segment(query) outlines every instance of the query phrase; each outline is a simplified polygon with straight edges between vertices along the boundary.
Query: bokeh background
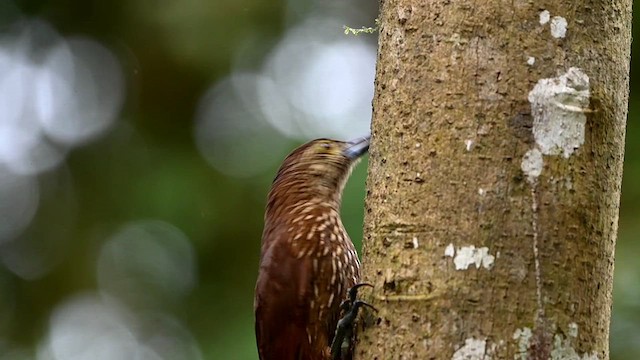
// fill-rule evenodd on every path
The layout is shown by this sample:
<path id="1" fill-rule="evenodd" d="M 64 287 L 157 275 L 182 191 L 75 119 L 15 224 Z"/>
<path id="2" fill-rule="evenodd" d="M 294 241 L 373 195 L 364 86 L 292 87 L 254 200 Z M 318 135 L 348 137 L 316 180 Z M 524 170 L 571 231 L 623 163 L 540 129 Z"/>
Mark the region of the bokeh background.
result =
<path id="1" fill-rule="evenodd" d="M 378 2 L 361 0 L 187 0 L 183 1 L 117 0 L 0 0 L 0 360 L 133 360 L 257 359 L 253 329 L 252 302 L 266 192 L 281 158 L 306 139 L 318 137 L 353 138 L 369 131 L 376 48 L 376 35 L 345 36 L 343 26 L 373 26 Z M 640 134 L 637 71 L 633 71 L 616 272 L 611 346 L 613 360 L 640 359 L 640 244 L 636 241 L 640 228 Z M 347 186 L 343 211 L 349 233 L 360 247 L 366 159 Z"/>

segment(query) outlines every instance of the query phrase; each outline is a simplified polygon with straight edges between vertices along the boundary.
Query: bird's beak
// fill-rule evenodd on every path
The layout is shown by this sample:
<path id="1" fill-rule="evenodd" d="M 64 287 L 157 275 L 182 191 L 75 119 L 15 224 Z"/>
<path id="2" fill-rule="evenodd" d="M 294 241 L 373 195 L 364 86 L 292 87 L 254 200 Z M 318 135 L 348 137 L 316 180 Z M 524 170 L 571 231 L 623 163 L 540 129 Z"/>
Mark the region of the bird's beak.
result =
<path id="1" fill-rule="evenodd" d="M 356 139 L 352 141 L 348 142 L 346 148 L 342 151 L 343 155 L 352 160 L 354 160 L 365 154 L 368 151 L 370 142 L 370 135 Z"/>

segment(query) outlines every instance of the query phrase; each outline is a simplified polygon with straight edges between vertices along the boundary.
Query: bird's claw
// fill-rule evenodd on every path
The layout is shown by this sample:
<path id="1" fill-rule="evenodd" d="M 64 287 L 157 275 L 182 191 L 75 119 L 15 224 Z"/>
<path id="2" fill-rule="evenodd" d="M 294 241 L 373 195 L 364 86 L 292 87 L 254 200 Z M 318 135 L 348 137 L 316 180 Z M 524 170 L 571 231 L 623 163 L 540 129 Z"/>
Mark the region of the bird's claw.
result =
<path id="1" fill-rule="evenodd" d="M 348 292 L 348 298 L 343 301 L 340 306 L 343 311 L 344 315 L 338 322 L 333 340 L 331 344 L 331 354 L 333 360 L 340 360 L 343 347 L 346 342 L 346 347 L 349 347 L 352 336 L 354 322 L 358 314 L 359 309 L 364 306 L 377 311 L 375 307 L 370 304 L 360 300 L 357 300 L 357 295 L 358 289 L 364 286 L 374 287 L 373 285 L 366 283 L 359 283 L 350 288 Z"/>

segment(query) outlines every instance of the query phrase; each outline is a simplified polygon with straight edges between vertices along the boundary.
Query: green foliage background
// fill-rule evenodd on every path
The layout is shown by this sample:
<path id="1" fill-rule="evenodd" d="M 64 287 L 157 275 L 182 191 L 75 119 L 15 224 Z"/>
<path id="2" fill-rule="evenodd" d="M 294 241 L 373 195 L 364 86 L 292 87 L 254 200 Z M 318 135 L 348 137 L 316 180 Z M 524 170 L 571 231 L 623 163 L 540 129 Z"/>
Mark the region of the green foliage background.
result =
<path id="1" fill-rule="evenodd" d="M 245 178 L 228 177 L 208 165 L 194 145 L 193 120 L 198 101 L 210 85 L 233 71 L 239 45 L 252 38 L 255 45 L 244 51 L 243 66 L 255 68 L 287 29 L 308 14 L 322 8 L 347 8 L 344 1 L 325 2 L 273 0 L 156 1 L 144 0 L 31 0 L 0 6 L 0 24 L 6 24 L 19 15 L 46 19 L 64 35 L 86 35 L 98 40 L 114 51 L 123 63 L 127 85 L 127 98 L 122 117 L 108 135 L 70 152 L 64 168 L 40 175 L 40 184 L 45 190 L 36 218 L 23 236 L 36 241 L 47 238 L 58 238 L 63 246 L 52 247 L 43 255 L 57 258 L 57 265 L 44 276 L 32 280 L 21 279 L 0 266 L 0 347 L 0 359 L 10 359 L 20 349 L 21 358 L 35 358 L 37 344 L 45 336 L 52 309 L 71 295 L 96 289 L 96 262 L 98 250 L 107 237 L 129 222 L 141 219 L 159 219 L 174 225 L 184 232 L 194 246 L 197 263 L 197 284 L 192 291 L 164 308 L 182 321 L 195 337 L 205 359 L 257 359 L 253 331 L 252 298 L 257 267 L 265 197 L 277 165 L 256 176 Z M 640 146 L 638 62 L 632 63 L 632 85 L 617 257 L 612 332 L 612 360 L 640 359 L 640 269 L 638 265 L 640 222 Z M 360 245 L 366 161 L 356 171 L 346 190 L 343 213 L 351 237 Z M 377 1 L 351 1 L 348 7 L 362 10 L 348 26 L 372 25 L 377 12 Z M 301 142 L 282 137 L 283 147 L 276 149 L 281 157 Z M 70 186 L 59 186 L 62 177 Z M 326 30 L 342 33 L 342 28 Z M 367 35 L 375 43 L 375 35 Z"/>

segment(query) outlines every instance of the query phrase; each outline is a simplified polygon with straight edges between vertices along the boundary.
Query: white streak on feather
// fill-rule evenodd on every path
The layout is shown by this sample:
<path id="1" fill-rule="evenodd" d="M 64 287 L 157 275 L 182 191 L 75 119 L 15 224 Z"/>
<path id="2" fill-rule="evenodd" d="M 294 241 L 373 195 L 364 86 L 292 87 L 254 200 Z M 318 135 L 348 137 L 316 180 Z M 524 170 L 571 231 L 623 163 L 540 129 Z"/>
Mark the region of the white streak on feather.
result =
<path id="1" fill-rule="evenodd" d="M 331 283 L 334 284 L 335 284 L 336 278 L 336 272 L 337 274 L 336 267 L 336 263 L 334 258 L 332 261 L 332 270 Z"/>

